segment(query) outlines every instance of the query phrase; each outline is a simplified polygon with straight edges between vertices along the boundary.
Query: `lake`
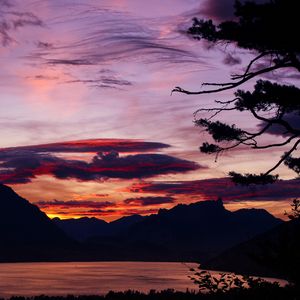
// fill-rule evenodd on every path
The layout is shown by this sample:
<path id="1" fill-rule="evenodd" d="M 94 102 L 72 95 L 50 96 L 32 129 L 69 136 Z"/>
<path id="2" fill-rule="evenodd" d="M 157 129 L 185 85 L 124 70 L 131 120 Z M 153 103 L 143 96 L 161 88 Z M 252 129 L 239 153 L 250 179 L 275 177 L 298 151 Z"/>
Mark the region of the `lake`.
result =
<path id="1" fill-rule="evenodd" d="M 153 262 L 60 262 L 54 263 L 0 263 L 0 297 L 6 298 L 12 296 L 32 296 L 44 294 L 47 295 L 98 295 L 107 293 L 111 290 L 118 291 L 124 291 L 129 289 L 147 292 L 152 289 L 158 290 L 162 290 L 170 288 L 181 291 L 185 291 L 186 289 L 197 290 L 197 286 L 195 286 L 187 276 L 194 274 L 188 270 L 199 266 L 195 263 Z M 270 281 L 279 281 L 283 286 L 286 282 L 282 280 L 268 279 Z M 219 273 L 211 271 L 214 275 Z"/>
<path id="2" fill-rule="evenodd" d="M 80 295 L 84 294 L 95 295 L 104 294 L 111 290 L 120 291 L 131 289 L 148 292 L 151 289 L 161 290 L 171 288 L 178 290 L 184 291 L 188 288 L 195 289 L 196 287 L 187 276 L 191 274 L 188 267 L 197 267 L 197 264 L 189 263 L 188 264 L 164 262 L 101 262 L 61 262 L 57 263 L 0 263 L 0 297 L 9 297 L 14 295 L 31 296 L 44 294 L 49 295 L 65 295 L 69 294 Z"/>

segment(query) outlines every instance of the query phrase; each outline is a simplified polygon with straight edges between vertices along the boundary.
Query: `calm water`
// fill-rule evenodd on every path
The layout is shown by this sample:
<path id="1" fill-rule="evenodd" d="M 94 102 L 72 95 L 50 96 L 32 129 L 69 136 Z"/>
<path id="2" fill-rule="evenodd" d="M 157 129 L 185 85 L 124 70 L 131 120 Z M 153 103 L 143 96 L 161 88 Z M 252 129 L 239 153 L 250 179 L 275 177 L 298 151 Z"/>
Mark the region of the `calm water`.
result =
<path id="1" fill-rule="evenodd" d="M 0 264 L 0 297 L 8 297 L 14 295 L 30 296 L 44 294 L 48 295 L 87 294 L 103 294 L 111 290 L 120 291 L 131 289 L 148 292 L 151 289 L 160 290 L 170 288 L 178 290 L 195 289 L 195 286 L 187 276 L 192 274 L 189 271 L 189 267 L 197 267 L 197 264 L 190 263 L 186 265 L 180 263 L 136 262 L 83 262 L 73 263 L 28 263 Z"/>
<path id="2" fill-rule="evenodd" d="M 151 289 L 161 290 L 170 288 L 183 291 L 187 289 L 193 290 L 198 288 L 191 281 L 187 276 L 192 274 L 189 270 L 190 267 L 197 268 L 198 264 L 192 263 L 184 264 L 180 263 L 158 262 L 72 262 L 70 263 L 13 263 L 4 264 L 0 263 L 0 297 L 6 298 L 14 295 L 27 296 L 31 296 L 44 294 L 49 295 L 66 295 L 70 294 L 77 295 L 95 295 L 104 294 L 111 290 L 118 291 L 122 291 L 130 289 L 147 292 Z M 268 279 L 270 281 L 279 281 L 283 286 L 286 282 L 282 280 Z M 218 272 L 210 272 L 213 274 L 218 274 Z"/>

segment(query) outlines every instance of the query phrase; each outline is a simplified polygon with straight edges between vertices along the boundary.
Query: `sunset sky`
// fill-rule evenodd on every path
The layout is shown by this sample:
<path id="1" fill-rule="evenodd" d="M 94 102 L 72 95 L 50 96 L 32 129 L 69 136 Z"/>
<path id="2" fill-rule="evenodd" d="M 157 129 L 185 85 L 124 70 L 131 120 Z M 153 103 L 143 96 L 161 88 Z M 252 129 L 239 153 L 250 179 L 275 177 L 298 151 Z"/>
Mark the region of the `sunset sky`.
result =
<path id="1" fill-rule="evenodd" d="M 262 172 L 272 167 L 282 155 L 282 148 L 255 152 L 245 148 L 236 149 L 223 155 L 215 162 L 214 157 L 200 153 L 198 147 L 209 138 L 193 125 L 193 113 L 201 107 L 211 107 L 216 99 L 230 100 L 233 96 L 232 90 L 217 94 L 194 96 L 171 93 L 172 88 L 179 86 L 192 90 L 200 90 L 202 82 L 226 82 L 232 73 L 241 71 L 253 55 L 235 47 L 220 45 L 215 47 L 192 39 L 185 34 L 194 17 L 212 18 L 217 21 L 232 16 L 232 1 L 204 0 L 151 0 L 0 0 L 0 78 L 1 107 L 0 114 L 0 182 L 10 186 L 23 197 L 36 204 L 51 217 L 58 216 L 62 218 L 87 216 L 110 220 L 135 213 L 144 214 L 156 213 L 160 208 L 170 208 L 179 203 L 186 203 L 222 197 L 227 208 L 232 210 L 253 207 L 265 208 L 277 216 L 283 217 L 284 211 L 288 209 L 290 200 L 300 195 L 300 186 L 293 172 L 282 165 L 278 171 L 282 180 L 270 186 L 244 188 L 233 184 L 225 177 L 231 169 L 243 173 Z M 247 114 L 232 113 L 222 116 L 222 120 L 237 124 L 248 130 L 255 130 L 260 125 Z M 290 77 L 290 69 L 284 74 L 268 74 L 269 78 L 284 81 Z M 263 143 L 281 138 L 277 131 L 264 137 Z M 243 89 L 252 89 L 255 80 L 244 85 Z"/>

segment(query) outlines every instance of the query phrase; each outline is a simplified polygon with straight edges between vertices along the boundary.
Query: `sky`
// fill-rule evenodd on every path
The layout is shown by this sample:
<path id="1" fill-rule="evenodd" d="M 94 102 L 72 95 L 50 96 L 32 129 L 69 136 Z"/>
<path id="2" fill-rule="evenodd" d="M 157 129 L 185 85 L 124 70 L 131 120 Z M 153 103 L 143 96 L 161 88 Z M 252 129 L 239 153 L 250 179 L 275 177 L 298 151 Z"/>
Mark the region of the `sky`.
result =
<path id="1" fill-rule="evenodd" d="M 193 112 L 202 107 L 212 107 L 217 99 L 232 99 L 233 91 L 207 95 L 191 96 L 170 92 L 176 85 L 191 90 L 198 90 L 203 82 L 218 82 L 227 81 L 231 73 L 241 72 L 254 53 L 248 53 L 233 46 L 212 45 L 194 40 L 185 34 L 192 22 L 192 17 L 213 18 L 216 22 L 233 16 L 232 1 L 202 0 L 166 0 L 162 1 L 120 0 L 0 0 L 0 90 L 1 100 L 0 123 L 0 182 L 10 186 L 23 197 L 37 205 L 51 217 L 96 217 L 110 221 L 128 215 L 137 213 L 145 215 L 183 203 L 222 198 L 226 207 L 231 210 L 254 207 L 266 209 L 277 216 L 282 217 L 292 199 L 299 196 L 300 188 L 294 174 L 285 167 L 279 167 L 280 179 L 275 185 L 247 187 L 236 186 L 226 177 L 229 171 L 259 173 L 271 168 L 282 155 L 282 149 L 254 152 L 246 148 L 240 148 L 224 154 L 215 161 L 215 157 L 199 153 L 199 146 L 210 137 L 193 125 Z M 254 130 L 262 126 L 245 113 L 231 113 L 220 116 L 222 120 L 239 125 L 247 130 Z M 264 143 L 282 139 L 278 132 L 271 132 L 262 139 Z M 271 73 L 271 79 L 284 80 L 291 77 L 288 69 L 285 74 Z M 251 89 L 255 81 L 244 84 L 243 89 Z"/>

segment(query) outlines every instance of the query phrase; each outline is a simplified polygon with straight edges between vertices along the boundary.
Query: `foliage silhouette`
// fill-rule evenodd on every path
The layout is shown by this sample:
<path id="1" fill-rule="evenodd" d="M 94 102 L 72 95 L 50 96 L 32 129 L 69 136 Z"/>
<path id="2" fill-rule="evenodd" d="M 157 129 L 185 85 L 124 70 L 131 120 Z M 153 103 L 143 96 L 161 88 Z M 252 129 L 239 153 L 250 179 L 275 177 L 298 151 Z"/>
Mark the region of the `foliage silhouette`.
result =
<path id="1" fill-rule="evenodd" d="M 298 199 L 294 199 L 292 203 L 291 204 L 291 211 L 290 213 L 286 212 L 285 213 L 286 217 L 287 215 L 290 220 L 300 220 L 300 200 Z"/>
<path id="2" fill-rule="evenodd" d="M 267 286 L 259 286 L 254 288 L 244 289 L 234 289 L 224 293 L 219 291 L 212 293 L 204 293 L 193 291 L 182 292 L 171 289 L 160 291 L 153 290 L 148 293 L 146 293 L 130 290 L 123 292 L 116 292 L 112 291 L 104 295 L 87 295 L 75 296 L 71 295 L 65 296 L 48 296 L 44 295 L 32 297 L 12 297 L 8 300 L 170 300 L 236 300 L 240 299 L 247 300 L 254 300 L 252 299 L 261 300 L 299 300 L 299 295 L 295 289 L 291 286 L 283 287 L 269 285 Z"/>
<path id="3" fill-rule="evenodd" d="M 255 278 L 250 276 L 242 275 L 237 275 L 233 273 L 221 273 L 212 275 L 211 272 L 204 270 L 201 271 L 201 267 L 199 267 L 200 271 L 196 271 L 193 267 L 189 270 L 195 273 L 193 276 L 189 276 L 192 281 L 198 286 L 200 291 L 212 294 L 219 293 L 225 293 L 234 290 L 238 290 L 264 288 L 279 288 L 279 282 L 269 282 L 261 278 Z"/>
<path id="4" fill-rule="evenodd" d="M 300 166 L 300 158 L 291 157 L 300 143 L 300 129 L 291 122 L 291 118 L 300 124 L 300 89 L 292 84 L 285 85 L 270 81 L 260 79 L 256 83 L 253 91 L 236 90 L 234 99 L 227 101 L 215 101 L 217 106 L 210 108 L 200 108 L 195 113 L 195 124 L 209 133 L 217 144 L 204 142 L 200 148 L 201 153 L 216 154 L 216 160 L 220 153 L 230 150 L 242 145 L 254 149 L 267 149 L 276 148 L 285 149 L 289 146 L 288 152 L 283 150 L 283 155 L 275 165 L 265 172 L 260 174 L 240 174 L 233 171 L 229 173 L 233 181 L 240 184 L 265 184 L 274 182 L 279 176 L 272 173 L 283 163 L 299 174 Z M 286 70 L 294 72 L 290 77 L 299 77 L 300 67 L 300 41 L 293 33 L 294 29 L 299 27 L 299 18 L 295 0 L 275 0 L 260 4 L 252 2 L 242 3 L 236 0 L 235 7 L 235 20 L 225 21 L 215 26 L 212 20 L 200 20 L 195 18 L 187 33 L 198 40 L 203 39 L 215 44 L 222 45 L 234 44 L 256 55 L 249 63 L 242 74 L 232 74 L 230 82 L 216 83 L 203 83 L 208 89 L 196 91 L 189 91 L 179 87 L 175 87 L 172 92 L 177 92 L 192 95 L 215 93 L 235 88 L 252 79 L 260 76 L 277 70 L 282 72 Z M 260 122 L 260 128 L 253 133 L 234 125 L 212 120 L 221 113 L 232 112 L 248 112 L 255 120 Z M 263 144 L 260 137 L 275 129 L 280 129 L 277 136 L 278 142 Z M 198 117 L 200 113 L 210 113 L 208 118 Z"/>

